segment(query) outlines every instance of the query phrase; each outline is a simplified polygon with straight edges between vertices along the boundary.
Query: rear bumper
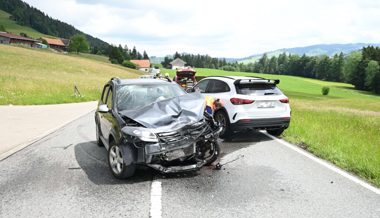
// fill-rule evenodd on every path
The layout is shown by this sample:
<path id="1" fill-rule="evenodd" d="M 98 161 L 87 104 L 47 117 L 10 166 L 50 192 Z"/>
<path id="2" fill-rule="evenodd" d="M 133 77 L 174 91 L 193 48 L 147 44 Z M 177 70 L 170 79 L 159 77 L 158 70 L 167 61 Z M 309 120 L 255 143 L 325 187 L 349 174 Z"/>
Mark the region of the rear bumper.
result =
<path id="1" fill-rule="evenodd" d="M 290 121 L 290 117 L 284 117 L 282 118 L 275 118 L 255 119 L 243 119 L 231 124 L 231 130 L 236 131 L 238 131 L 246 129 L 269 129 L 284 128 L 284 129 L 288 128 Z"/>

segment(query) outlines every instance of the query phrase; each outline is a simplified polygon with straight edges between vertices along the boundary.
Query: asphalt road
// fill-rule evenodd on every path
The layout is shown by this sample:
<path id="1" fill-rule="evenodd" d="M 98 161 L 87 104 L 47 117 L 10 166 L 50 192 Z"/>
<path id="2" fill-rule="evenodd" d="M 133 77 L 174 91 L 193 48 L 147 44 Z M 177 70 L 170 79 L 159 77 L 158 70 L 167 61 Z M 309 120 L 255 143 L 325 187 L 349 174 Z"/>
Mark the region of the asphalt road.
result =
<path id="1" fill-rule="evenodd" d="M 146 168 L 141 168 L 132 179 L 121 181 L 113 178 L 106 163 L 106 150 L 95 145 L 95 127 L 92 113 L 73 122 L 54 133 L 0 162 L 0 217 L 150 217 L 152 181 L 159 181 L 162 189 L 160 199 L 162 217 L 338 217 L 380 217 L 380 196 L 279 143 L 261 133 L 250 132 L 238 135 L 233 142 L 222 142 L 222 163 L 231 162 L 223 166 L 222 170 L 215 170 L 210 167 L 194 173 L 164 176 Z"/>

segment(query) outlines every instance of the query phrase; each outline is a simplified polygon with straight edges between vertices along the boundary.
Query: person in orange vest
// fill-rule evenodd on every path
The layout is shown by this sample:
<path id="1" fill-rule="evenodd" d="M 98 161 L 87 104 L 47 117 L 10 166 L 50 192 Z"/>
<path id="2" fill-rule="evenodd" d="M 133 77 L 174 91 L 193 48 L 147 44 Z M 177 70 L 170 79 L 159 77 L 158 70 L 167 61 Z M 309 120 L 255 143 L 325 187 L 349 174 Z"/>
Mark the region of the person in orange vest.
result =
<path id="1" fill-rule="evenodd" d="M 213 115 L 214 111 L 215 111 L 223 106 L 222 101 L 221 103 L 220 99 L 216 99 L 215 97 L 209 96 L 205 96 L 206 104 L 206 109 L 205 107 L 206 112 L 210 114 L 211 115 Z"/>

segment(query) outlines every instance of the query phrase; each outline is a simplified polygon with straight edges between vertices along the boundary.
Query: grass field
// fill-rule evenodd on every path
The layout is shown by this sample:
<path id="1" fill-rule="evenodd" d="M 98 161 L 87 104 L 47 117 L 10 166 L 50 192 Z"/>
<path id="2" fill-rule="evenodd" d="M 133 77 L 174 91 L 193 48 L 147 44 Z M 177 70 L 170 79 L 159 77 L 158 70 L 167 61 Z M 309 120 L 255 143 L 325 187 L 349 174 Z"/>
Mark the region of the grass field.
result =
<path id="1" fill-rule="evenodd" d="M 126 78 L 135 77 L 140 75 L 139 71 L 125 68 L 121 66 L 111 64 L 106 62 L 103 57 L 97 57 L 89 55 L 68 55 L 52 52 L 48 50 L 30 49 L 14 46 L 4 45 L 0 45 L 0 105 L 13 104 L 47 104 L 71 102 L 80 102 L 98 99 L 102 88 L 106 81 L 115 76 Z M 78 88 L 83 97 L 76 97 L 74 94 L 74 86 L 75 84 Z"/>
<path id="2" fill-rule="evenodd" d="M 51 36 L 43 34 L 29 27 L 19 25 L 14 21 L 9 19 L 10 14 L 7 13 L 1 10 L 0 11 L 0 25 L 3 25 L 5 28 L 7 32 L 11 32 L 11 33 L 19 35 L 21 33 L 25 33 L 30 37 L 34 38 L 45 37 L 51 37 Z"/>
<path id="3" fill-rule="evenodd" d="M 380 187 L 380 96 L 375 96 L 370 93 L 357 91 L 353 89 L 352 85 L 341 83 L 328 82 L 317 80 L 298 77 L 279 75 L 260 74 L 239 72 L 232 72 L 210 69 L 196 69 L 198 76 L 210 76 L 214 75 L 223 76 L 234 75 L 257 76 L 269 78 L 277 78 L 281 80 L 280 87 L 290 99 L 292 110 L 292 119 L 290 127 L 285 132 L 283 136 L 286 140 L 304 147 L 316 155 L 328 160 L 349 171 L 353 172 Z M 330 87 L 330 92 L 328 96 L 323 96 L 320 89 L 324 86 Z M 163 69 L 161 73 L 169 73 L 172 77 L 175 71 Z"/>

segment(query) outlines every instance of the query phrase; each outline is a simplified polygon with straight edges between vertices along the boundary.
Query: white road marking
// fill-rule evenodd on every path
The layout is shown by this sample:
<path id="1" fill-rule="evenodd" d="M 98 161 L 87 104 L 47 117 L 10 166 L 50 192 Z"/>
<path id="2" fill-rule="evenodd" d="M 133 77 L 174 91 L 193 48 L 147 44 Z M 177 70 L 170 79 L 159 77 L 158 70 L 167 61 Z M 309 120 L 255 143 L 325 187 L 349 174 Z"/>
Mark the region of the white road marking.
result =
<path id="1" fill-rule="evenodd" d="M 379 195 L 380 195 L 380 189 L 379 189 L 360 179 L 335 166 L 331 164 L 326 161 L 319 158 L 300 148 L 281 139 L 275 137 L 263 131 L 262 132 L 262 133 L 278 142 L 287 147 L 299 153 L 300 154 L 305 156 L 310 159 L 331 170 L 350 180 L 355 183 L 356 183 L 369 190 Z"/>
<path id="2" fill-rule="evenodd" d="M 161 182 L 159 181 L 154 180 L 151 185 L 151 197 L 150 214 L 150 218 L 161 218 L 162 212 L 161 210 L 162 208 L 161 202 L 162 190 Z"/>

